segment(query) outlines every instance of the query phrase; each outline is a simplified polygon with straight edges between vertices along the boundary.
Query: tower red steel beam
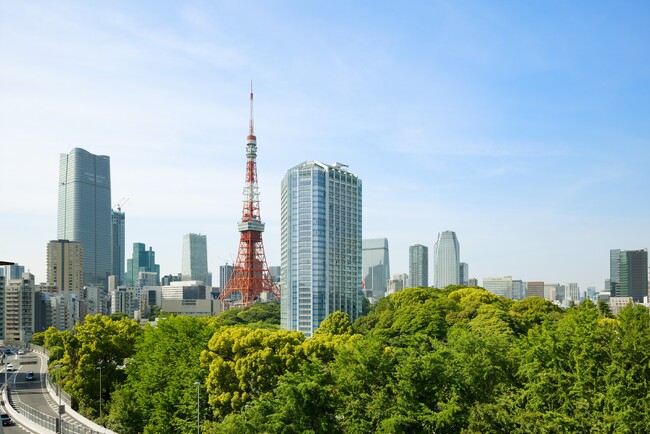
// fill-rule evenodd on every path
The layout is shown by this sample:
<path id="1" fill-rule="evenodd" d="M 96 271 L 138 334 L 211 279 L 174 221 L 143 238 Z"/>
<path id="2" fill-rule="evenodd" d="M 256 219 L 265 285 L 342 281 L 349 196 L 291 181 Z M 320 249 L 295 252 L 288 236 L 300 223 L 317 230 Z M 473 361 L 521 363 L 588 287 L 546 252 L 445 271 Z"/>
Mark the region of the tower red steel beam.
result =
<path id="1" fill-rule="evenodd" d="M 279 290 L 272 280 L 267 264 L 262 239 L 262 233 L 264 229 L 264 224 L 261 220 L 260 213 L 259 194 L 256 163 L 257 151 L 256 137 L 254 133 L 253 106 L 253 94 L 251 82 L 250 101 L 250 111 L 249 134 L 246 140 L 246 154 L 247 158 L 242 219 L 238 226 L 240 237 L 239 248 L 232 275 L 222 292 L 219 298 L 225 300 L 235 292 L 239 292 L 243 306 L 250 306 L 265 291 L 271 292 L 279 298 Z"/>

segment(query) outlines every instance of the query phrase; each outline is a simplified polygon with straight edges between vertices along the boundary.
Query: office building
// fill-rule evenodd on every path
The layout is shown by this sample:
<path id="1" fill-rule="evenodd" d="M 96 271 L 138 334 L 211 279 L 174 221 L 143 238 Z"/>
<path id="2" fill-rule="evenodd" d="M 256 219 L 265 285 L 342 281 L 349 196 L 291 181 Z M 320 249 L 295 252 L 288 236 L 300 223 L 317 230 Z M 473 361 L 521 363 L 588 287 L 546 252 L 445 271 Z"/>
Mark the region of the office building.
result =
<path id="1" fill-rule="evenodd" d="M 409 283 L 409 279 L 407 274 L 394 274 L 391 279 L 388 280 L 387 287 L 386 296 L 393 294 L 403 289 L 408 287 Z"/>
<path id="2" fill-rule="evenodd" d="M 140 310 L 138 294 L 136 290 L 125 286 L 121 286 L 116 289 L 110 291 L 111 300 L 111 314 L 122 313 L 133 319 L 139 319 L 139 312 Z"/>
<path id="3" fill-rule="evenodd" d="M 72 331 L 77 323 L 82 321 L 80 306 L 80 299 L 78 294 L 74 292 L 67 292 L 56 295 L 50 295 L 52 325 L 59 330 L 67 330 Z"/>
<path id="4" fill-rule="evenodd" d="M 619 261 L 621 250 L 619 249 L 610 249 L 610 283 L 609 287 L 610 293 L 612 297 L 616 296 L 619 279 Z"/>
<path id="5" fill-rule="evenodd" d="M 527 284 L 521 280 L 512 280 L 512 296 L 513 300 L 520 300 L 526 297 L 526 294 Z"/>
<path id="6" fill-rule="evenodd" d="M 559 289 L 560 285 L 556 283 L 545 283 L 544 286 L 544 298 L 547 300 L 551 301 L 555 300 Z"/>
<path id="7" fill-rule="evenodd" d="M 0 275 L 0 339 L 5 340 L 5 300 L 6 288 L 6 284 L 7 280 L 4 275 Z"/>
<path id="8" fill-rule="evenodd" d="M 220 290 L 223 290 L 226 286 L 226 285 L 232 277 L 234 269 L 234 267 L 235 266 L 226 264 L 227 265 L 220 266 L 219 269 L 219 284 Z"/>
<path id="9" fill-rule="evenodd" d="M 536 296 L 537 297 L 544 298 L 544 292 L 545 288 L 544 283 L 543 281 L 528 281 L 527 284 L 526 297 Z"/>
<path id="10" fill-rule="evenodd" d="M 459 265 L 459 284 L 463 286 L 468 286 L 469 282 L 469 268 L 468 263 L 462 262 Z"/>
<path id="11" fill-rule="evenodd" d="M 162 299 L 191 300 L 204 299 L 208 298 L 206 287 L 202 281 L 181 281 L 177 282 L 171 282 L 170 285 L 161 287 Z"/>
<path id="12" fill-rule="evenodd" d="M 281 271 L 281 267 L 279 266 L 269 266 L 269 272 L 274 283 L 277 284 L 280 282 Z"/>
<path id="13" fill-rule="evenodd" d="M 428 287 L 428 247 L 418 244 L 409 247 L 409 269 L 410 287 Z"/>
<path id="14" fill-rule="evenodd" d="M 458 285 L 460 281 L 459 259 L 460 255 L 460 249 L 456 234 L 452 231 L 445 231 L 438 234 L 438 238 L 434 247 L 434 287 L 439 288 L 444 288 L 449 285 Z"/>
<path id="15" fill-rule="evenodd" d="M 208 269 L 207 246 L 207 236 L 200 234 L 191 233 L 183 235 L 182 266 L 182 272 L 183 280 L 200 280 L 207 286 L 212 286 L 212 276 Z"/>
<path id="16" fill-rule="evenodd" d="M 125 213 L 123 213 L 118 206 L 118 211 L 112 210 L 111 213 L 111 220 L 112 224 L 111 237 L 111 247 L 112 261 L 111 274 L 117 277 L 117 285 L 124 285 L 126 280 L 125 271 L 125 264 L 126 260 L 125 253 Z"/>
<path id="17" fill-rule="evenodd" d="M 491 292 L 495 295 L 511 299 L 513 298 L 513 293 L 512 276 L 499 277 L 501 278 L 493 277 L 483 278 L 483 288 Z"/>
<path id="18" fill-rule="evenodd" d="M 112 272 L 111 241 L 111 199 L 110 160 L 108 156 L 98 156 L 80 148 L 75 148 L 68 154 L 60 154 L 58 206 L 58 222 L 57 239 L 81 242 L 83 247 L 84 257 L 84 284 L 106 284 L 106 279 Z"/>
<path id="19" fill-rule="evenodd" d="M 388 240 L 384 238 L 366 239 L 362 240 L 362 277 L 365 296 L 375 303 L 379 298 L 384 297 L 387 290 L 387 283 L 390 278 L 389 253 Z"/>
<path id="20" fill-rule="evenodd" d="M 581 301 L 580 292 L 579 288 L 577 283 L 566 283 L 564 286 L 564 300 L 570 302 L 572 301 L 577 304 Z"/>
<path id="21" fill-rule="evenodd" d="M 24 266 L 16 264 L 10 265 L 4 265 L 0 266 L 0 276 L 4 276 L 7 282 L 9 280 L 21 279 L 23 274 L 25 271 Z"/>
<path id="22" fill-rule="evenodd" d="M 281 328 L 301 331 L 309 338 L 331 312 L 340 311 L 347 313 L 352 322 L 360 316 L 362 305 L 362 181 L 342 164 L 329 165 L 314 161 L 301 163 L 289 170 L 281 182 Z"/>
<path id="23" fill-rule="evenodd" d="M 30 272 L 25 272 L 21 279 L 12 279 L 7 282 L 5 288 L 5 341 L 19 341 L 24 342 L 30 339 L 34 331 L 34 314 L 35 294 L 36 290 L 34 281 L 34 277 Z"/>
<path id="24" fill-rule="evenodd" d="M 147 251 L 145 244 L 135 242 L 133 246 L 132 258 L 127 260 L 127 265 L 126 286 L 136 286 L 138 282 L 139 272 L 152 272 L 157 274 L 157 280 L 154 284 L 158 285 L 160 273 L 160 266 L 155 263 L 155 253 L 151 247 Z"/>
<path id="25" fill-rule="evenodd" d="M 58 291 L 74 292 L 81 293 L 83 289 L 84 285 L 83 247 L 80 242 L 64 240 L 53 240 L 48 243 L 47 248 L 46 262 L 47 266 L 47 282 L 56 286 Z"/>
<path id="26" fill-rule="evenodd" d="M 613 297 L 632 297 L 633 301 L 639 303 L 644 301 L 643 299 L 648 296 L 648 260 L 647 249 L 641 250 L 621 250 L 619 254 L 618 267 L 618 282 L 614 290 Z"/>
<path id="27" fill-rule="evenodd" d="M 468 281 L 468 286 L 471 287 L 478 287 L 478 280 L 475 278 L 469 278 Z"/>
<path id="28" fill-rule="evenodd" d="M 179 273 L 175 275 L 165 275 L 161 280 L 161 285 L 163 286 L 167 286 L 172 282 L 182 281 L 182 275 L 183 274 Z"/>

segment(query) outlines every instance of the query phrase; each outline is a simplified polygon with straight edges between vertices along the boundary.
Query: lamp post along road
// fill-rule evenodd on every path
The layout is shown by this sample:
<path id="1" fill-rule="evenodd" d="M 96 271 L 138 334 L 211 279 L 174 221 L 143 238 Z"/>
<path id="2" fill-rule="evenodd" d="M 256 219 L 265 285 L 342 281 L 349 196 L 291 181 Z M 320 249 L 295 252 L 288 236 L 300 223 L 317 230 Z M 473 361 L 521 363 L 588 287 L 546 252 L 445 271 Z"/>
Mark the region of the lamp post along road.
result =
<path id="1" fill-rule="evenodd" d="M 200 384 L 198 381 L 193 383 L 197 386 L 197 434 L 200 434 Z"/>
<path id="2" fill-rule="evenodd" d="M 54 365 L 57 369 L 57 388 L 59 401 L 58 412 L 58 428 L 57 432 L 60 433 L 62 432 L 62 422 L 61 395 L 60 374 L 61 365 L 59 364 Z"/>
<path id="3" fill-rule="evenodd" d="M 102 368 L 103 367 L 99 366 L 95 369 L 99 369 L 99 417 L 100 425 L 104 425 L 102 423 Z"/>

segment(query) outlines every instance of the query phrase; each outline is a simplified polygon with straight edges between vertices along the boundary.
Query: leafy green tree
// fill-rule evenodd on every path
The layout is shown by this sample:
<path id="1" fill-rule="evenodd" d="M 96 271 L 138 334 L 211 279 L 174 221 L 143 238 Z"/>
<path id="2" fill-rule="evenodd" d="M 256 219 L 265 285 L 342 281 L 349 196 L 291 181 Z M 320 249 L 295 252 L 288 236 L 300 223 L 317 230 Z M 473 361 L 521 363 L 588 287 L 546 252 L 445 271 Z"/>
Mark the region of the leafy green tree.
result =
<path id="1" fill-rule="evenodd" d="M 510 309 L 510 314 L 515 318 L 519 319 L 522 327 L 520 332 L 525 333 L 532 327 L 541 325 L 545 321 L 556 321 L 561 317 L 562 309 L 549 301 L 539 297 L 526 297 L 513 303 Z"/>
<path id="2" fill-rule="evenodd" d="M 317 361 L 311 363 L 304 363 L 297 372 L 289 372 L 280 377 L 277 385 L 273 392 L 265 394 L 258 399 L 245 406 L 241 413 L 232 413 L 225 417 L 222 423 L 210 423 L 204 427 L 204 433 L 236 434 L 247 433 L 251 434 L 262 433 L 293 433 L 334 434 L 342 432 L 336 417 L 336 407 L 332 392 L 332 380 L 325 365 Z"/>
<path id="3" fill-rule="evenodd" d="M 397 360 L 395 351 L 389 347 L 385 346 L 382 340 L 374 335 L 368 335 L 361 338 L 348 342 L 338 351 L 335 361 L 331 364 L 332 376 L 335 385 L 334 390 L 334 398 L 338 405 L 336 417 L 345 432 L 366 433 L 377 433 L 381 424 L 394 402 L 395 396 L 390 386 L 393 382 Z"/>
<path id="4" fill-rule="evenodd" d="M 89 316 L 85 318 L 84 324 L 77 324 L 74 329 L 75 333 L 63 332 L 57 333 L 46 331 L 46 343 L 51 339 L 56 342 L 61 338 L 65 351 L 63 357 L 56 362 L 62 364 L 62 386 L 70 394 L 80 413 L 87 416 L 94 417 L 98 414 L 99 403 L 98 394 L 103 401 L 108 401 L 112 390 L 125 379 L 125 373 L 123 367 L 127 359 L 134 354 L 135 344 L 142 334 L 142 329 L 137 323 L 127 318 L 115 321 L 106 316 L 99 315 Z M 102 387 L 99 391 L 100 375 L 102 376 L 101 381 Z M 102 371 L 97 371 L 100 366 Z"/>
<path id="5" fill-rule="evenodd" d="M 284 330 L 252 329 L 248 327 L 235 326 L 222 328 L 215 333 L 208 343 L 208 349 L 201 353 L 201 364 L 209 368 L 209 374 L 206 382 L 209 404 L 213 406 L 216 415 L 222 417 L 234 411 L 240 411 L 247 403 L 274 389 L 279 377 L 285 373 L 296 371 L 305 360 L 299 347 L 306 337 L 300 332 L 292 332 Z"/>
<path id="6" fill-rule="evenodd" d="M 264 303 L 258 302 L 248 307 L 242 308 L 232 308 L 221 313 L 217 318 L 216 325 L 219 326 L 242 325 L 252 325 L 263 326 L 274 329 L 278 329 L 280 322 L 280 304 L 275 301 Z"/>
<path id="7" fill-rule="evenodd" d="M 617 314 L 618 321 L 614 325 L 612 344 L 612 363 L 607 367 L 606 380 L 607 385 L 606 396 L 606 410 L 607 418 L 603 425 L 606 430 L 612 432 L 650 432 L 650 409 L 647 404 L 650 394 L 650 316 L 645 306 L 629 304 Z"/>
<path id="8" fill-rule="evenodd" d="M 598 311 L 592 303 L 584 303 L 569 309 L 556 323 L 544 322 L 541 327 L 531 329 L 523 343 L 519 375 L 524 382 L 521 403 L 525 412 L 539 422 L 539 429 L 578 431 L 583 430 L 590 431 L 592 427 L 601 424 L 599 420 L 602 416 L 605 392 L 603 379 L 606 373 L 606 368 L 611 362 L 610 342 L 616 338 L 613 330 L 600 320 Z"/>
<path id="9" fill-rule="evenodd" d="M 197 387 L 194 383 L 199 382 L 201 401 L 206 403 L 205 387 L 203 383 L 207 375 L 207 369 L 201 367 L 199 360 L 201 351 L 207 348 L 207 343 L 216 330 L 211 318 L 174 315 L 166 319 L 159 320 L 156 327 L 145 325 L 144 334 L 126 368 L 127 380 L 113 394 L 107 424 L 114 430 L 123 434 L 148 433 L 192 433 L 196 423 L 196 409 Z M 210 414 L 209 409 L 203 404 L 202 409 L 202 419 L 208 418 Z"/>
<path id="10" fill-rule="evenodd" d="M 44 331 L 42 332 L 38 332 L 33 334 L 31 338 L 30 342 L 35 345 L 43 346 L 45 342 L 45 333 Z"/>

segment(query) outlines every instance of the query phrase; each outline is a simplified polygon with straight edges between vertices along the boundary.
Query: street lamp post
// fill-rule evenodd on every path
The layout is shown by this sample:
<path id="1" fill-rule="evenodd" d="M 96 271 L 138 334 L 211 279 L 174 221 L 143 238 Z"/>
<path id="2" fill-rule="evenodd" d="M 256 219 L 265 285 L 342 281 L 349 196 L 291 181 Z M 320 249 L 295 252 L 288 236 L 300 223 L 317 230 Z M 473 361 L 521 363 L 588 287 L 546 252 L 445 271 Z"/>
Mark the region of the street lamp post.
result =
<path id="1" fill-rule="evenodd" d="M 197 434 L 200 434 L 200 384 L 198 381 L 193 383 L 197 386 Z"/>
<path id="2" fill-rule="evenodd" d="M 60 433 L 62 432 L 62 428 L 61 405 L 61 395 L 60 374 L 61 364 L 56 364 L 55 366 L 57 369 L 57 388 L 59 401 L 58 412 L 58 432 Z"/>
<path id="3" fill-rule="evenodd" d="M 96 367 L 99 371 L 99 419 L 101 425 L 102 423 L 102 369 L 101 365 Z"/>

